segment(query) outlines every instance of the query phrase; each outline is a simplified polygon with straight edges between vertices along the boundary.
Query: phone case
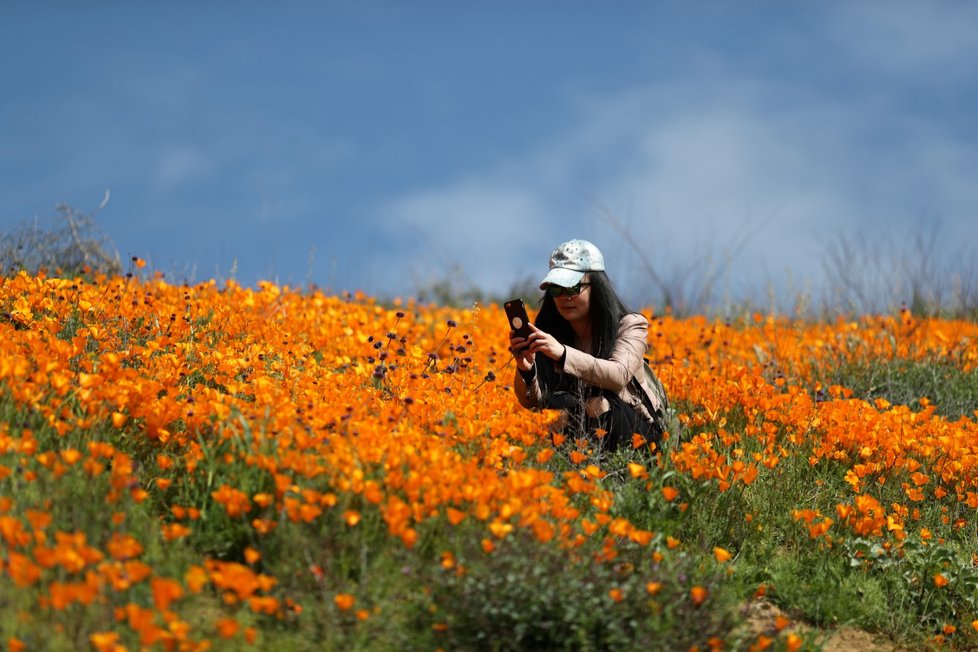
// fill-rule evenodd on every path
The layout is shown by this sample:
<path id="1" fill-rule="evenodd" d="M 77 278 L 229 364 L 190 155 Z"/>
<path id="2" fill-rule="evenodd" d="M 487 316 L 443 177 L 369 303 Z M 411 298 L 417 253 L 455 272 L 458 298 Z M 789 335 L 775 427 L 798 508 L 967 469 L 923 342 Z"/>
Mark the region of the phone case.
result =
<path id="1" fill-rule="evenodd" d="M 528 337 L 530 333 L 529 325 L 529 318 L 524 303 L 520 298 L 512 301 L 507 301 L 504 305 L 510 327 L 514 331 L 521 337 Z"/>

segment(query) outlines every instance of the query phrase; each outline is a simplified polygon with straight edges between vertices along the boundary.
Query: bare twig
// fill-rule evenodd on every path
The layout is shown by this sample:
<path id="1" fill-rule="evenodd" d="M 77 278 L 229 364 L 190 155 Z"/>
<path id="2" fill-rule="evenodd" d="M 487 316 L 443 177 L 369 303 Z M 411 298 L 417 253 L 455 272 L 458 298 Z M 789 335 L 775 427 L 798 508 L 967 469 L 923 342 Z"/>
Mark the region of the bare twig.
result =
<path id="1" fill-rule="evenodd" d="M 72 276 L 88 271 L 92 273 L 119 274 L 123 271 L 119 255 L 111 241 L 98 230 L 95 224 L 94 215 L 108 204 L 110 193 L 106 190 L 104 197 L 96 209 L 88 213 L 80 213 L 64 202 L 55 207 L 61 219 L 45 229 L 36 218 L 31 222 L 0 236 L 0 273 L 15 273 L 21 270 L 36 273 L 44 268 L 47 272 Z"/>
<path id="2" fill-rule="evenodd" d="M 593 207 L 597 210 L 602 220 L 618 234 L 636 254 L 640 263 L 651 281 L 661 295 L 664 306 L 677 315 L 707 312 L 714 308 L 717 288 L 737 257 L 741 254 L 748 243 L 763 227 L 765 222 L 752 227 L 748 224 L 743 228 L 736 230 L 736 235 L 723 250 L 718 264 L 709 250 L 687 258 L 688 263 L 674 268 L 668 279 L 653 260 L 650 254 L 655 248 L 643 244 L 617 217 L 613 211 L 601 202 L 588 198 Z M 680 265 L 673 260 L 672 265 Z"/>
<path id="3" fill-rule="evenodd" d="M 846 314 L 880 314 L 906 307 L 916 314 L 933 315 L 973 316 L 978 306 L 978 248 L 964 244 L 956 254 L 940 253 L 939 224 L 935 223 L 919 226 L 917 231 L 909 234 L 890 230 L 874 231 L 870 237 L 859 231 L 839 232 L 823 244 L 822 264 L 826 282 L 826 295 L 823 301 L 823 311 Z"/>

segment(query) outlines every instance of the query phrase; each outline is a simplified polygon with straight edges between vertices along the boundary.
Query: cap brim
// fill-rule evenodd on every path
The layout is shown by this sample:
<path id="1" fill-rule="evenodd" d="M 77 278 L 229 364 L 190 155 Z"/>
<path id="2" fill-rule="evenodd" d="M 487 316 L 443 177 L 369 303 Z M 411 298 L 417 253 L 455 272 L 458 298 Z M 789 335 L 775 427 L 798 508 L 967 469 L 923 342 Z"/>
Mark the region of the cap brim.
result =
<path id="1" fill-rule="evenodd" d="M 549 285 L 557 285 L 565 288 L 575 286 L 583 279 L 585 272 L 561 268 L 552 268 L 541 282 L 540 287 L 541 291 Z"/>

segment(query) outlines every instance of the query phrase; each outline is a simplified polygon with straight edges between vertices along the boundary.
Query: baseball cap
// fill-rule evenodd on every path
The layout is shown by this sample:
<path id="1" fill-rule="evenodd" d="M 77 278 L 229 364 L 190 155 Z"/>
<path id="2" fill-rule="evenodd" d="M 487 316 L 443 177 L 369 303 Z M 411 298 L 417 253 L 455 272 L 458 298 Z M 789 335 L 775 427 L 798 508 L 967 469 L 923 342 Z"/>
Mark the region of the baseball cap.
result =
<path id="1" fill-rule="evenodd" d="M 571 287 L 579 283 L 588 271 L 603 271 L 605 268 L 603 255 L 595 245 L 585 240 L 575 239 L 563 243 L 556 248 L 551 255 L 549 264 L 550 270 L 540 284 L 540 290 L 551 284 L 563 287 Z"/>

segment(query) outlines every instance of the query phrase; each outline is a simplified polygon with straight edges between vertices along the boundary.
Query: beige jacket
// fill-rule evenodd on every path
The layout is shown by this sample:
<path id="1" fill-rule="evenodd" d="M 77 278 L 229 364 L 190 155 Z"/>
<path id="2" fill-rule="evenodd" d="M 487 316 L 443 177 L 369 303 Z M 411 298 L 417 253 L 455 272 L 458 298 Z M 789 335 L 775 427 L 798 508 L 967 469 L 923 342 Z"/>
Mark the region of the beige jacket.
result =
<path id="1" fill-rule="evenodd" d="M 624 316 L 620 322 L 615 344 L 609 359 L 597 358 L 590 354 L 588 343 L 576 348 L 567 345 L 563 367 L 557 366 L 558 373 L 568 374 L 600 388 L 611 390 L 646 419 L 651 422 L 652 418 L 642 399 L 643 392 L 657 410 L 661 407 L 660 402 L 649 386 L 644 371 L 644 357 L 648 349 L 648 320 L 640 314 L 631 313 Z M 543 402 L 542 392 L 536 381 L 529 383 L 529 387 L 517 370 L 514 380 L 514 390 L 521 405 L 531 409 L 541 406 Z M 610 404 L 606 398 L 600 396 L 589 400 L 586 409 L 589 416 L 597 416 L 610 409 Z M 638 378 L 638 386 L 631 381 Z"/>

